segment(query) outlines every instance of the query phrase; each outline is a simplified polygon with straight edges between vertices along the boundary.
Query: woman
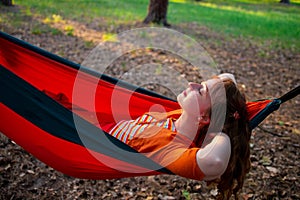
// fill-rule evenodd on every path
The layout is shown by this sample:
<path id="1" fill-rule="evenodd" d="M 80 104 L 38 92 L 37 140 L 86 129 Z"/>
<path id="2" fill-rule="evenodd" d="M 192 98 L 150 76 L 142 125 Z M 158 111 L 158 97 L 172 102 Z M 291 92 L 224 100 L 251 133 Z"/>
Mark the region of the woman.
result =
<path id="1" fill-rule="evenodd" d="M 193 83 L 189 83 L 189 87 L 177 97 L 178 102 L 182 109 L 166 113 L 147 113 L 135 120 L 119 122 L 109 133 L 124 142 L 139 152 L 144 154 L 161 165 L 167 168 L 175 174 L 185 177 L 198 180 L 203 180 L 218 183 L 219 199 L 229 199 L 233 193 L 237 199 L 237 193 L 242 187 L 246 173 L 250 170 L 250 158 L 249 142 L 251 133 L 248 126 L 245 97 L 240 92 L 236 86 L 234 77 L 230 74 L 222 74 L 201 84 Z"/>

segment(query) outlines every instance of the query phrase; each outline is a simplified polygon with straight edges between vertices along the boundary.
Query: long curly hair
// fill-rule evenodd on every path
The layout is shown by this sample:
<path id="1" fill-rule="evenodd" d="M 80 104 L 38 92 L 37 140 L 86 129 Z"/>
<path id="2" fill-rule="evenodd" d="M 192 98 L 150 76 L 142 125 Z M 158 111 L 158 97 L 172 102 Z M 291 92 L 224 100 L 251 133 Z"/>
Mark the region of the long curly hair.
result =
<path id="1" fill-rule="evenodd" d="M 231 196 L 234 195 L 235 199 L 238 199 L 238 194 L 242 187 L 246 176 L 250 169 L 250 141 L 251 131 L 249 127 L 248 122 L 246 106 L 246 100 L 245 95 L 241 93 L 237 87 L 230 79 L 226 79 L 214 85 L 210 90 L 210 95 L 217 99 L 212 105 L 211 107 L 218 108 L 226 108 L 225 120 L 223 116 L 224 127 L 221 127 L 221 131 L 229 136 L 231 144 L 231 154 L 229 162 L 226 170 L 223 174 L 220 179 L 207 182 L 209 184 L 213 183 L 217 184 L 218 192 L 217 199 L 230 199 Z M 201 146 L 204 137 L 209 130 L 215 130 L 207 127 L 200 128 L 199 132 L 198 137 L 195 142 L 197 146 Z M 221 86 L 225 91 L 226 95 L 226 99 L 219 96 Z M 222 119 L 217 117 L 210 124 L 215 123 L 217 121 Z"/>

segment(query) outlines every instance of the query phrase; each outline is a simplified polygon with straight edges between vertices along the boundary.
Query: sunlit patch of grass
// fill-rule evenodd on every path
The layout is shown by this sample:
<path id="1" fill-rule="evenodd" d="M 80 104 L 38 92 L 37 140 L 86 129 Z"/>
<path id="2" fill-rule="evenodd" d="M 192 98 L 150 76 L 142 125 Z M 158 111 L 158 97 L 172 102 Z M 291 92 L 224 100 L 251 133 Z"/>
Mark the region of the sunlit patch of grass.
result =
<path id="1" fill-rule="evenodd" d="M 54 23 L 58 23 L 63 22 L 63 20 L 61 16 L 56 14 L 53 14 L 52 17 Z"/>
<path id="2" fill-rule="evenodd" d="M 71 25 L 67 25 L 64 27 L 64 31 L 65 31 L 67 35 L 72 36 L 73 36 L 74 31 L 74 27 Z"/>
<path id="3" fill-rule="evenodd" d="M 268 15 L 266 12 L 258 11 L 248 10 L 241 7 L 230 6 L 220 5 L 212 3 L 208 3 L 202 2 L 204 3 L 198 3 L 202 6 L 210 8 L 218 9 L 222 10 L 235 12 L 239 12 L 243 14 L 259 16 L 264 17 Z"/>
<path id="4" fill-rule="evenodd" d="M 103 41 L 114 42 L 118 42 L 118 38 L 116 34 L 109 33 L 105 33 L 103 34 L 102 35 L 102 39 Z"/>
<path id="5" fill-rule="evenodd" d="M 170 0 L 170 2 L 179 3 L 187 3 L 187 0 Z"/>
<path id="6" fill-rule="evenodd" d="M 52 35 L 56 35 L 61 33 L 62 32 L 69 36 L 73 36 L 74 34 L 74 26 L 69 24 L 68 25 L 68 21 L 64 20 L 62 16 L 57 14 L 52 14 L 51 17 L 47 17 L 40 21 L 51 26 L 54 25 L 56 25 L 56 27 L 52 28 L 52 32 L 51 30 Z"/>
<path id="7" fill-rule="evenodd" d="M 54 14 L 52 15 L 50 16 L 52 17 L 47 17 L 42 21 L 45 23 L 64 23 L 64 20 L 63 19 L 60 15 Z"/>

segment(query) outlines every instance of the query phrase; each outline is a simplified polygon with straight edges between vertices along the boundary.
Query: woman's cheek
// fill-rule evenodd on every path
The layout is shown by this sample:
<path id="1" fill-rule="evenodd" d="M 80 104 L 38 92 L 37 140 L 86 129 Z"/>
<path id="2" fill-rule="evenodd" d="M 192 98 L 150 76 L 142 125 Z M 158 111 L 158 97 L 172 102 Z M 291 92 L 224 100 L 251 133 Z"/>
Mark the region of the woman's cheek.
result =
<path id="1" fill-rule="evenodd" d="M 180 94 L 177 96 L 177 102 L 178 102 L 180 106 L 182 106 L 183 96 L 184 95 Z"/>

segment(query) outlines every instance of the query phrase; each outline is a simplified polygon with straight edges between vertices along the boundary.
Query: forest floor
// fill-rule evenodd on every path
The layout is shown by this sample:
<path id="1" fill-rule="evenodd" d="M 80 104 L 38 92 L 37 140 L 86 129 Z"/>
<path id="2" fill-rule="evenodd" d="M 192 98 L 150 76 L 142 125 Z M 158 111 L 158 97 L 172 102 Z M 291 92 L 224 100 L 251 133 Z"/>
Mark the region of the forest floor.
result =
<path id="1" fill-rule="evenodd" d="M 207 187 L 205 183 L 174 176 L 165 175 L 145 177 L 140 177 L 111 180 L 86 180 L 69 177 L 47 166 L 32 156 L 4 135 L 0 133 L 0 199 L 138 199 L 215 199 L 215 189 Z M 233 73 L 236 77 L 240 87 L 247 96 L 248 100 L 260 99 L 267 97 L 278 97 L 300 84 L 300 53 L 288 49 L 272 48 L 266 44 L 262 45 L 245 38 L 228 38 L 196 24 L 180 24 L 170 28 L 193 37 L 198 43 L 202 45 L 218 66 L 221 71 Z M 257 128 L 253 130 L 251 145 L 251 169 L 245 181 L 240 199 L 300 199 L 300 112 L 300 100 L 299 96 L 282 105 L 280 109 L 271 115 Z M 80 63 L 86 58 L 97 42 L 97 38 L 101 39 L 105 31 L 117 33 L 145 26 L 137 22 L 116 27 L 110 26 L 101 26 L 101 20 L 86 24 L 77 24 L 73 34 L 55 33 L 49 31 L 49 24 L 44 24 L 39 20 L 24 16 L 23 22 L 13 27 L 7 22 L 0 22 L 0 30 L 75 62 Z M 177 57 L 161 50 L 137 50 L 117 59 L 105 72 L 113 76 L 119 77 L 132 67 L 149 63 L 157 63 L 164 67 L 173 67 L 182 73 L 187 80 L 196 81 L 200 78 L 187 62 L 182 61 Z M 2 8 L 1 12 L 18 12 L 18 7 L 12 8 Z M 169 91 L 150 86 L 150 88 L 168 95 Z M 55 26 L 59 28 L 59 24 L 51 24 Z M 90 42 L 91 38 L 96 40 Z"/>

